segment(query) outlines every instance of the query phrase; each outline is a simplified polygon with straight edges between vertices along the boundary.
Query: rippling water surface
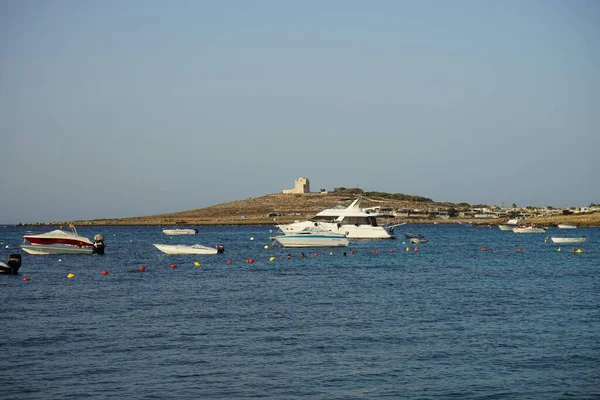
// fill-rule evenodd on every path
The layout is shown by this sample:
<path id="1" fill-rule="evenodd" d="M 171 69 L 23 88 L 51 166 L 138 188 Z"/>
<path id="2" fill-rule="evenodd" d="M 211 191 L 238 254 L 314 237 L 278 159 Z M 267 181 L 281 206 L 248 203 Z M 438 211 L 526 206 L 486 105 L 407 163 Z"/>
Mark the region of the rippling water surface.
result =
<path id="1" fill-rule="evenodd" d="M 105 256 L 71 255 L 36 256 L 25 254 L 19 276 L 0 276 L 2 307 L 0 314 L 0 399 L 84 398 L 88 399 L 247 398 L 371 399 L 380 397 L 418 399 L 600 399 L 600 252 L 600 228 L 571 230 L 588 238 L 581 254 L 572 254 L 570 244 L 558 253 L 556 244 L 544 243 L 545 234 L 516 234 L 498 229 L 457 225 L 407 225 L 397 228 L 398 239 L 385 241 L 355 241 L 346 249 L 265 249 L 272 226 L 200 227 L 196 236 L 166 238 L 159 227 L 79 227 L 79 233 L 90 238 L 101 232 L 107 244 Z M 208 256 L 170 256 L 160 253 L 151 243 L 225 244 L 225 254 Z M 17 250 L 26 227 L 0 227 L 1 261 Z M 405 232 L 421 233 L 431 241 L 415 250 L 402 239 Z M 553 228 L 547 235 L 566 234 Z M 308 258 L 297 257 L 304 250 Z"/>

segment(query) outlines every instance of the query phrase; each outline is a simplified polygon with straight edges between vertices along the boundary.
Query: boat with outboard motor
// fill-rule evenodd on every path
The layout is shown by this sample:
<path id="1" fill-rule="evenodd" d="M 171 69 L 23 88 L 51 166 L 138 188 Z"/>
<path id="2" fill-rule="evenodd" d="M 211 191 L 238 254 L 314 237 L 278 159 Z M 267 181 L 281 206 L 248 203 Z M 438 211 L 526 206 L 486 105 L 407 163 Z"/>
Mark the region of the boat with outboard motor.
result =
<path id="1" fill-rule="evenodd" d="M 15 275 L 17 274 L 19 269 L 21 266 L 21 254 L 10 254 L 8 258 L 7 263 L 0 262 L 0 273 Z"/>
<path id="2" fill-rule="evenodd" d="M 224 245 L 218 245 L 214 248 L 209 247 L 198 244 L 190 245 L 175 245 L 153 244 L 155 247 L 164 253 L 172 255 L 181 255 L 198 254 L 211 255 L 216 254 L 220 254 L 224 252 Z"/>
<path id="3" fill-rule="evenodd" d="M 337 206 L 321 211 L 309 220 L 303 221 L 297 221 L 288 224 L 276 225 L 285 235 L 297 234 L 303 231 L 307 228 L 316 228 L 320 230 L 324 230 L 343 235 L 350 239 L 389 239 L 394 238 L 393 229 L 400 224 L 382 226 L 377 223 L 378 214 L 365 212 L 360 208 L 361 198 L 354 200 L 347 208 Z"/>
<path id="4" fill-rule="evenodd" d="M 24 251 L 30 254 L 38 255 L 59 254 L 104 254 L 104 241 L 102 235 L 95 235 L 94 242 L 85 237 L 79 235 L 74 225 L 69 223 L 72 232 L 68 232 L 61 229 L 54 230 L 43 234 L 27 234 L 23 236 L 24 240 L 20 247 Z"/>

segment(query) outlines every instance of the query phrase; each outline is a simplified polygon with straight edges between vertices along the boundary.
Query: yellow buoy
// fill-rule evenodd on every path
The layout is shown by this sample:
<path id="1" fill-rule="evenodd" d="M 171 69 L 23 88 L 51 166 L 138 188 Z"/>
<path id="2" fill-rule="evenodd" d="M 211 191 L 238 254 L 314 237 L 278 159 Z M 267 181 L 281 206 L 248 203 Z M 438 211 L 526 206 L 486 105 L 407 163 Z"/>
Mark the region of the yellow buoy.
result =
<path id="1" fill-rule="evenodd" d="M 559 246 L 557 250 L 559 252 L 561 252 L 561 248 Z"/>
<path id="2" fill-rule="evenodd" d="M 200 267 L 201 265 L 201 263 L 199 262 L 194 262 L 194 264 L 196 267 Z"/>
<path id="3" fill-rule="evenodd" d="M 267 245 L 265 245 L 264 248 L 267 249 L 270 247 Z"/>
<path id="4" fill-rule="evenodd" d="M 576 253 L 582 253 L 585 252 L 581 249 L 578 249 L 577 248 Z"/>
<path id="5" fill-rule="evenodd" d="M 71 279 L 75 277 L 75 274 L 71 273 L 70 272 L 67 276 L 68 279 Z"/>
<path id="6" fill-rule="evenodd" d="M 270 257 L 269 261 L 271 261 L 271 262 L 275 260 L 275 257 Z"/>

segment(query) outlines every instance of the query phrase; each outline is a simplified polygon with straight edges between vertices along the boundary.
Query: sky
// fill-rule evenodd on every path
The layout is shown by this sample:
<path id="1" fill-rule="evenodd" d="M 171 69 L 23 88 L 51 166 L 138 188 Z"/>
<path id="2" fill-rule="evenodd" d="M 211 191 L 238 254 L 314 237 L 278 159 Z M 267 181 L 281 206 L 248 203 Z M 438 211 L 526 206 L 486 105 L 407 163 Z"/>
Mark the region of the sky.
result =
<path id="1" fill-rule="evenodd" d="M 312 190 L 357 187 L 365 190 L 419 195 L 438 201 L 473 204 L 569 207 L 600 203 L 599 153 L 600 134 L 600 0 L 506 0 L 500 1 L 418 0 L 188 1 L 118 0 L 2 0 L 0 6 L 0 224 L 141 216 L 189 210 L 291 189 L 296 178 L 308 177 Z"/>

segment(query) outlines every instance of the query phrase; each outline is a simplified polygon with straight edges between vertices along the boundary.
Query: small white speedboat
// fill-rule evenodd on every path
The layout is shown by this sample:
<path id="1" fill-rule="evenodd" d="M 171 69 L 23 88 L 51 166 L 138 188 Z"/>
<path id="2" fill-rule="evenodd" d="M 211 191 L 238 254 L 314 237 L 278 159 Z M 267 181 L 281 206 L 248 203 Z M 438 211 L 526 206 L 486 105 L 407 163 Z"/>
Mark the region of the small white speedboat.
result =
<path id="1" fill-rule="evenodd" d="M 509 219 L 506 223 L 502 224 L 499 225 L 499 229 L 503 231 L 511 231 L 519 225 L 519 219 Z"/>
<path id="2" fill-rule="evenodd" d="M 576 229 L 577 227 L 576 225 L 564 223 L 562 223 L 557 225 L 557 227 L 560 229 Z"/>
<path id="3" fill-rule="evenodd" d="M 551 237 L 551 241 L 554 243 L 581 243 L 585 242 L 586 239 L 583 235 L 582 237 Z"/>
<path id="4" fill-rule="evenodd" d="M 198 254 L 202 254 L 209 255 L 223 253 L 224 249 L 223 245 L 219 245 L 214 248 L 209 247 L 198 244 L 190 245 L 175 245 L 153 244 L 156 248 L 163 252 L 167 254 L 175 255 Z"/>
<path id="5" fill-rule="evenodd" d="M 533 226 L 519 226 L 513 229 L 514 234 L 515 233 L 545 233 L 545 229 L 539 227 Z"/>
<path id="6" fill-rule="evenodd" d="M 334 233 L 329 231 L 323 232 L 317 232 L 308 230 L 304 230 L 297 233 L 277 236 L 273 238 L 275 240 L 285 247 L 293 248 L 328 247 L 347 247 L 349 244 L 349 240 L 346 235 Z"/>
<path id="7" fill-rule="evenodd" d="M 171 236 L 180 235 L 194 235 L 198 233 L 198 229 L 178 228 L 174 229 L 163 229 L 163 234 Z"/>

